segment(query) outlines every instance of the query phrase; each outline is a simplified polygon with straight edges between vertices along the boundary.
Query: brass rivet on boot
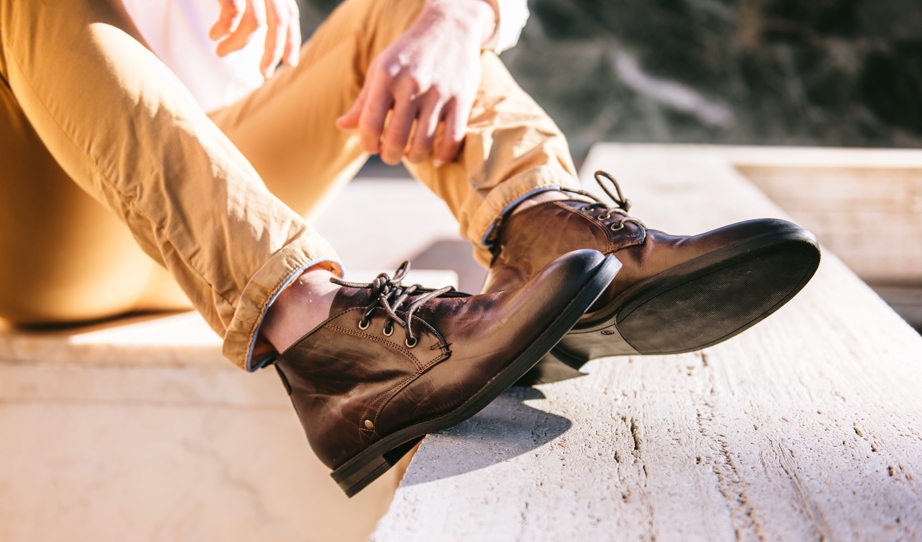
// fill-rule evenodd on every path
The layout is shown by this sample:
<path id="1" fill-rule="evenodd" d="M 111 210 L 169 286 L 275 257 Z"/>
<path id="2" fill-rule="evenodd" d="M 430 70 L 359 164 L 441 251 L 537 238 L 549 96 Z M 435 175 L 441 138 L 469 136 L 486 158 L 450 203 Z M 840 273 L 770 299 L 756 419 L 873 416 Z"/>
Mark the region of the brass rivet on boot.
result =
<path id="1" fill-rule="evenodd" d="M 365 419 L 364 424 L 367 429 L 374 429 L 374 425 L 372 421 L 370 420 L 366 420 Z"/>

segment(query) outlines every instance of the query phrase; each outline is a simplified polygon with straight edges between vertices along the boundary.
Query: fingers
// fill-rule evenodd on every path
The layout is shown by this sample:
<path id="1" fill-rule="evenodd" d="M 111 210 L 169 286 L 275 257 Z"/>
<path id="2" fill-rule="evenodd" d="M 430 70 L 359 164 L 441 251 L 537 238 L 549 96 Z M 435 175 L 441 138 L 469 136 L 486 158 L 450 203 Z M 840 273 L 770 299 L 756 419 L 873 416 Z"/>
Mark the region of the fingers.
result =
<path id="1" fill-rule="evenodd" d="M 433 163 L 438 167 L 445 163 L 452 162 L 457 156 L 466 131 L 467 117 L 458 114 L 460 110 L 470 112 L 470 106 L 464 108 L 458 106 L 455 101 L 447 105 L 444 120 L 445 125 L 441 140 L 433 155 Z"/>
<path id="2" fill-rule="evenodd" d="M 267 78 L 271 76 L 279 62 L 284 60 L 287 65 L 295 67 L 298 63 L 301 41 L 298 6 L 295 0 L 219 0 L 221 4 L 219 20 L 210 28 L 209 36 L 213 41 L 228 36 L 217 46 L 217 54 L 222 57 L 244 47 L 261 26 L 266 25 L 267 31 L 264 51 L 260 64 L 260 71 Z"/>
<path id="3" fill-rule="evenodd" d="M 289 30 L 290 14 L 286 3 L 281 2 L 281 6 L 276 0 L 267 0 L 265 4 L 267 29 L 264 52 L 260 65 L 260 72 L 268 79 L 274 72 L 276 67 L 281 60 L 288 43 L 287 36 Z"/>
<path id="4" fill-rule="evenodd" d="M 337 127 L 344 130 L 352 130 L 358 128 L 361 115 L 364 108 L 365 98 L 364 86 L 362 91 L 349 111 L 337 119 L 336 122 Z"/>
<path id="5" fill-rule="evenodd" d="M 295 0 L 287 0 L 290 20 L 289 21 L 287 38 L 283 59 L 286 65 L 293 67 L 297 66 L 299 60 L 301 41 L 299 10 L 298 6 Z"/>
<path id="6" fill-rule="evenodd" d="M 396 76 L 381 68 L 376 58 L 366 72 L 366 79 L 353 107 L 335 121 L 338 127 L 347 130 L 358 129 L 362 150 L 371 154 L 380 153 L 383 163 L 396 164 L 405 156 L 410 162 L 419 163 L 431 157 L 437 165 L 453 161 L 460 150 L 472 104 L 459 108 L 456 97 L 446 100 L 446 93 L 437 85 L 404 76 Z M 441 123 L 445 123 L 444 130 L 438 130 Z"/>
<path id="7" fill-rule="evenodd" d="M 388 123 L 383 139 L 381 153 L 381 160 L 388 165 L 397 165 L 403 157 L 417 112 L 417 105 L 413 100 L 405 99 L 400 99 L 396 103 Z"/>
<path id="8" fill-rule="evenodd" d="M 413 163 L 420 163 L 429 157 L 432 150 L 439 122 L 440 115 L 443 105 L 436 97 L 427 101 L 420 110 L 417 120 L 416 129 L 411 147 L 407 154 L 407 159 Z"/>
<path id="9" fill-rule="evenodd" d="M 246 5 L 245 10 L 236 29 L 232 31 L 229 37 L 219 43 L 217 49 L 217 54 L 222 57 L 232 52 L 242 49 L 248 42 L 253 35 L 266 21 L 266 4 L 260 0 L 246 0 Z"/>
<path id="10" fill-rule="evenodd" d="M 358 125 L 361 146 L 367 152 L 373 154 L 380 152 L 381 142 L 381 136 L 389 110 L 394 104 L 394 100 L 386 81 L 387 77 L 381 75 L 379 71 L 372 79 L 365 98 L 365 102 L 361 113 Z M 368 80 L 365 85 L 369 85 Z"/>
<path id="11" fill-rule="evenodd" d="M 413 163 L 420 163 L 431 156 L 437 166 L 453 161 L 458 153 L 466 131 L 466 117 L 460 117 L 455 102 L 443 103 L 435 92 L 420 101 L 411 96 L 393 97 L 385 83 L 367 82 L 350 110 L 337 119 L 337 126 L 342 129 L 358 129 L 362 148 L 372 155 L 380 152 L 383 163 L 395 165 L 405 156 Z M 437 149 L 433 152 L 440 122 L 445 124 Z M 412 132 L 412 144 L 406 149 Z M 414 122 L 416 127 L 413 134 Z"/>
<path id="12" fill-rule="evenodd" d="M 215 41 L 227 35 L 236 30 L 246 9 L 246 0 L 220 0 L 220 13 L 218 21 L 212 27 L 209 32 L 209 38 Z"/>

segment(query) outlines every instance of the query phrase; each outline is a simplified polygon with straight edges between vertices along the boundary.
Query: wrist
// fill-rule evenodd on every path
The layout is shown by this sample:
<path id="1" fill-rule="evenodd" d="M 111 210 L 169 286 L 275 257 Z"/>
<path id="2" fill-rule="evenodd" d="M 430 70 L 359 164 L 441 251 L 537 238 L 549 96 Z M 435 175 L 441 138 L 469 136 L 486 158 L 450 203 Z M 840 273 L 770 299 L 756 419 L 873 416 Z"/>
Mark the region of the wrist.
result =
<path id="1" fill-rule="evenodd" d="M 452 23 L 476 40 L 482 48 L 494 40 L 499 18 L 497 8 L 494 0 L 427 0 L 425 11 L 429 11 L 435 20 L 441 20 Z"/>

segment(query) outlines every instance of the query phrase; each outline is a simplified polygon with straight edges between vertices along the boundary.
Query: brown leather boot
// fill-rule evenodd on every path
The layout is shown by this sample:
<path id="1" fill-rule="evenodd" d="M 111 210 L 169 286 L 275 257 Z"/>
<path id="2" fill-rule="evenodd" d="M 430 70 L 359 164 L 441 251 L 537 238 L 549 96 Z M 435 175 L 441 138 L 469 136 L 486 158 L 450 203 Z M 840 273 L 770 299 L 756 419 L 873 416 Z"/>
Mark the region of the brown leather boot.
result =
<path id="1" fill-rule="evenodd" d="M 629 201 L 623 198 L 617 182 L 605 172 L 596 172 L 596 180 L 617 205 L 613 209 L 587 193 L 579 193 L 595 201 L 566 200 L 542 203 L 509 217 L 501 226 L 495 255 L 482 292 L 487 293 L 517 288 L 557 255 L 581 248 L 591 248 L 618 258 L 624 266 L 597 302 L 528 378 L 533 382 L 560 379 L 552 357 L 576 369 L 592 358 L 636 354 L 669 354 L 693 351 L 719 343 L 749 328 L 781 307 L 806 285 L 820 263 L 820 250 L 813 234 L 784 220 L 764 219 L 746 221 L 694 236 L 675 236 L 647 228 L 638 220 L 628 216 Z M 616 195 L 604 184 L 610 180 Z"/>
<path id="2" fill-rule="evenodd" d="M 491 294 L 470 296 L 447 288 L 431 290 L 401 284 L 409 265 L 403 264 L 392 279 L 381 273 L 372 284 L 362 285 L 333 280 L 343 286 L 335 296 L 329 318 L 280 355 L 275 363 L 313 448 L 320 460 L 333 470 L 332 476 L 350 497 L 384 473 L 428 433 L 451 427 L 473 416 L 529 370 L 566 334 L 611 281 L 620 266 L 616 260 L 593 250 L 580 250 L 556 259 L 517 288 Z"/>

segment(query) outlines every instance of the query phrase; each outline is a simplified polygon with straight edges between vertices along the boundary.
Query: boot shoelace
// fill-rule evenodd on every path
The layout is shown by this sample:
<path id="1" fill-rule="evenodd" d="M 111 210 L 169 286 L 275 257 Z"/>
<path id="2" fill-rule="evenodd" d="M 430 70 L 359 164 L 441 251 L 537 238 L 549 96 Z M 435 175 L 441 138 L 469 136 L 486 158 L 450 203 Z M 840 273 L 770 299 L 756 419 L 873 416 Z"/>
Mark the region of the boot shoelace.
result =
<path id="1" fill-rule="evenodd" d="M 604 211 L 594 218 L 603 223 L 612 218 L 613 213 L 623 217 L 618 221 L 610 224 L 609 229 L 614 232 L 623 228 L 626 222 L 632 222 L 640 226 L 645 227 L 641 221 L 628 215 L 631 204 L 630 200 L 623 196 L 618 182 L 612 175 L 604 171 L 599 170 L 594 173 L 595 180 L 616 206 L 616 208 L 611 207 L 593 194 L 580 190 L 568 190 L 593 200 L 593 202 L 586 205 L 583 209 L 588 213 L 598 210 Z M 614 188 L 615 194 L 611 190 L 606 181 Z"/>
<path id="2" fill-rule="evenodd" d="M 414 313 L 428 301 L 440 296 L 459 297 L 465 297 L 469 295 L 457 291 L 451 286 L 435 289 L 425 288 L 417 284 L 405 287 L 401 282 L 406 276 L 410 269 L 409 261 L 404 261 L 396 270 L 393 277 L 389 277 L 386 273 L 381 273 L 369 284 L 348 282 L 334 277 L 329 280 L 335 284 L 351 288 L 370 289 L 373 300 L 365 310 L 363 317 L 358 324 L 360 329 L 366 329 L 370 324 L 370 317 L 376 308 L 381 307 L 387 315 L 384 328 L 384 334 L 389 337 L 393 332 L 392 321 L 396 323 L 405 329 L 406 338 L 405 343 L 407 347 L 412 348 L 419 342 L 412 331 L 412 318 Z"/>

